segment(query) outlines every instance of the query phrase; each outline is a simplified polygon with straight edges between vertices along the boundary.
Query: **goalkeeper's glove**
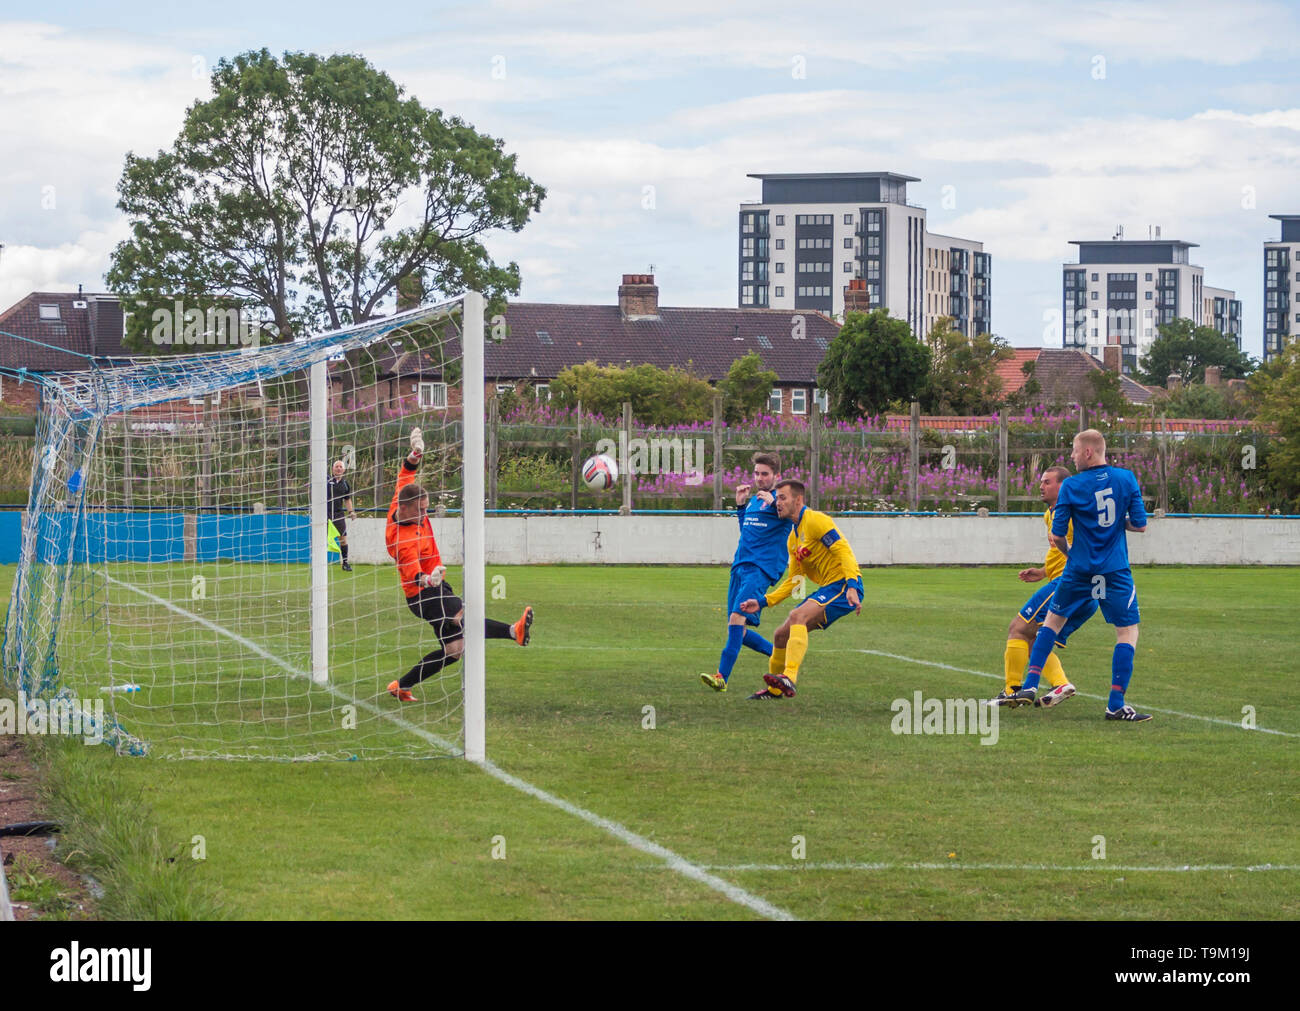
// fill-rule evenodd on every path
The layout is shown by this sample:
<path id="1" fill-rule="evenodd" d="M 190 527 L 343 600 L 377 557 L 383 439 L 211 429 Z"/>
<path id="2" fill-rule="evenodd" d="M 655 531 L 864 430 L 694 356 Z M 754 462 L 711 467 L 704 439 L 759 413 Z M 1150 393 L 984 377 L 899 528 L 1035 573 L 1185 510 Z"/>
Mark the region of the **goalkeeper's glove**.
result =
<path id="1" fill-rule="evenodd" d="M 419 427 L 411 429 L 410 438 L 410 453 L 412 457 L 418 460 L 422 455 L 425 447 Z"/>
<path id="2" fill-rule="evenodd" d="M 422 587 L 431 588 L 439 586 L 442 582 L 446 571 L 445 567 L 440 565 L 435 567 L 433 573 L 420 573 L 419 582 Z"/>

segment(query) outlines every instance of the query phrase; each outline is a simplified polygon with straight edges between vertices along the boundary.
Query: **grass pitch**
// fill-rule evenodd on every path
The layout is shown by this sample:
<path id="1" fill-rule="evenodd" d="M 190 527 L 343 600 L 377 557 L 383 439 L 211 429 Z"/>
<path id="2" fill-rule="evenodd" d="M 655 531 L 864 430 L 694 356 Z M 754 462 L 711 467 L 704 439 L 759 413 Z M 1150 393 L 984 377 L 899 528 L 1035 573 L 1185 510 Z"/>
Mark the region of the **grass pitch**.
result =
<path id="1" fill-rule="evenodd" d="M 177 847 L 203 836 L 203 873 L 235 915 L 252 918 L 753 918 L 773 909 L 801 918 L 1296 918 L 1300 913 L 1300 687 L 1294 676 L 1300 577 L 1293 569 L 1136 569 L 1144 625 L 1128 700 L 1157 719 L 1137 726 L 1102 720 L 1114 636 L 1098 615 L 1074 636 L 1062 662 L 1081 695 L 1051 711 L 1002 712 L 993 746 L 974 734 L 896 735 L 895 700 L 986 698 L 999 691 L 1006 626 L 1031 589 L 1005 569 L 867 569 L 865 611 L 813 636 L 796 700 L 750 704 L 766 662 L 744 650 L 727 694 L 705 690 L 697 674 L 714 668 L 723 639 L 725 568 L 527 568 L 491 569 L 505 598 L 489 601 L 489 614 L 510 620 L 525 602 L 537 608 L 532 646 L 488 643 L 488 755 L 504 772 L 636 834 L 643 848 L 461 761 L 178 762 L 98 756 L 142 790 Z M 368 599 L 392 572 L 359 568 L 351 582 L 331 573 L 336 624 L 356 630 L 356 646 L 337 633 L 335 685 L 419 726 L 426 707 L 399 707 L 382 688 L 432 645 L 431 635 L 390 594 Z M 206 687 L 195 696 L 154 697 L 150 718 L 189 726 L 207 703 Z M 168 651 L 203 657 L 203 636 L 182 644 L 156 643 L 137 669 L 166 671 Z M 239 629 L 270 652 L 300 650 L 296 628 Z M 222 720 L 257 716 L 241 702 L 198 723 L 198 737 L 239 734 Z M 210 658 L 249 679 L 257 665 L 227 638 Z M 151 591 L 189 611 L 189 575 L 166 594 L 153 572 Z M 265 698 L 311 697 L 282 687 L 283 673 L 266 675 Z M 374 714 L 372 731 L 395 741 L 411 734 Z M 434 722 L 460 729 L 454 701 Z M 149 603 L 130 635 L 147 642 Z M 768 635 L 790 607 L 763 615 Z M 236 619 L 211 609 L 214 624 Z"/>

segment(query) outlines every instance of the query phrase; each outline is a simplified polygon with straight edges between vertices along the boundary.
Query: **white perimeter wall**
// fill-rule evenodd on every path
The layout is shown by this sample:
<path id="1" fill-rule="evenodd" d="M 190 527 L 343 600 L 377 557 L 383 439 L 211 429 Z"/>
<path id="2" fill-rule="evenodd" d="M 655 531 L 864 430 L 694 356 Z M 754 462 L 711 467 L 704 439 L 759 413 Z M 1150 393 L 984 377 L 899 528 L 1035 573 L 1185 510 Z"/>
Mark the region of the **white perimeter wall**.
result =
<path id="1" fill-rule="evenodd" d="M 730 564 L 738 538 L 738 522 L 732 517 L 596 516 L 491 517 L 487 519 L 487 564 Z M 1040 564 L 1046 549 L 1046 531 L 1041 517 L 971 517 L 846 517 L 835 520 L 863 565 Z M 1152 519 L 1145 534 L 1129 534 L 1130 558 L 1134 564 L 1258 565 L 1300 565 L 1300 520 L 1180 518 Z M 384 520 L 367 518 L 348 523 L 350 560 L 370 564 L 391 564 L 384 545 Z M 435 536 L 446 564 L 460 564 L 463 556 L 460 517 L 433 519 Z"/>

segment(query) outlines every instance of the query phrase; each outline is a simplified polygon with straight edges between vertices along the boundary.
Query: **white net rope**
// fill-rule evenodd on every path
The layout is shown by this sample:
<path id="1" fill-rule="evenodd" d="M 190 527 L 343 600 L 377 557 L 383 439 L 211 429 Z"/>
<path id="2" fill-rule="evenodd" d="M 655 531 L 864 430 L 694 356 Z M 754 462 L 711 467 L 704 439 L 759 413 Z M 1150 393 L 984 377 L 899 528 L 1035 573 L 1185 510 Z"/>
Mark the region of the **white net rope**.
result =
<path id="1" fill-rule="evenodd" d="M 463 699 L 460 664 L 451 664 L 418 686 L 417 702 L 398 704 L 385 688 L 438 643 L 430 627 L 409 611 L 384 540 L 385 520 L 412 426 L 421 427 L 427 448 L 418 479 L 429 494 L 435 535 L 457 589 L 462 538 L 461 301 L 455 300 L 290 343 L 207 354 L 134 359 L 121 367 L 60 374 L 46 380 L 20 561 L 5 625 L 4 679 L 31 699 L 65 693 L 106 703 L 110 738 L 120 750 L 170 757 L 337 759 L 454 754 L 462 747 Z M 311 521 L 310 366 L 323 360 L 328 373 L 327 468 L 342 460 L 354 519 L 334 495 L 352 570 L 344 571 L 339 552 L 330 554 L 328 684 L 312 682 L 310 539 L 335 532 Z"/>

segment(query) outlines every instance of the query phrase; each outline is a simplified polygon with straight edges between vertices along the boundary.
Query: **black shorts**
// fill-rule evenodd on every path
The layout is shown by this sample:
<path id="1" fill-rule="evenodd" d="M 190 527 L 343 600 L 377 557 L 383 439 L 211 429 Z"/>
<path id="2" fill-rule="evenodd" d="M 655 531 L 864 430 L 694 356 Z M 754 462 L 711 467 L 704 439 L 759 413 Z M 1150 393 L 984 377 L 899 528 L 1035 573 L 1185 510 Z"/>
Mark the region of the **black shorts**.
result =
<path id="1" fill-rule="evenodd" d="M 463 627 L 456 619 L 457 614 L 463 609 L 463 603 L 445 579 L 438 587 L 424 587 L 416 596 L 406 597 L 407 605 L 414 614 L 432 625 L 441 643 L 445 645 L 464 637 Z"/>
<path id="2" fill-rule="evenodd" d="M 346 519 L 341 516 L 337 518 L 332 518 L 329 520 L 336 528 L 340 537 L 346 536 Z"/>

